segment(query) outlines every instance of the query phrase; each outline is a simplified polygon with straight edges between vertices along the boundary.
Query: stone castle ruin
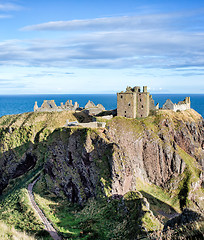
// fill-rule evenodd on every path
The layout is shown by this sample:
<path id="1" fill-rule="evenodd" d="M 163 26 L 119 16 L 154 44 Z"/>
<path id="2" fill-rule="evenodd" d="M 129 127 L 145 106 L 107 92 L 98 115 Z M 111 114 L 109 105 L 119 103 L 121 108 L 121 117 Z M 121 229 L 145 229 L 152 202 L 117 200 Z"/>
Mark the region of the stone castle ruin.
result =
<path id="1" fill-rule="evenodd" d="M 86 103 L 85 108 L 81 108 L 77 102 L 73 103 L 75 104 L 73 106 L 72 100 L 67 100 L 65 104 L 61 103 L 61 105 L 59 106 L 57 106 L 54 100 L 44 100 L 43 104 L 39 108 L 36 100 L 34 107 L 34 112 L 44 112 L 63 111 L 72 111 L 74 112 L 78 110 L 81 111 L 79 110 L 86 112 L 87 114 L 92 116 L 100 113 L 103 111 L 105 111 L 105 108 L 100 104 L 96 105 L 91 101 L 89 100 L 87 104 Z"/>
<path id="2" fill-rule="evenodd" d="M 85 106 L 85 112 L 89 115 L 93 116 L 98 114 L 102 112 L 103 111 L 105 111 L 105 109 L 102 104 L 95 105 L 92 101 L 89 100 L 87 104 Z"/>
<path id="3" fill-rule="evenodd" d="M 137 118 L 146 117 L 150 114 L 150 110 L 155 110 L 159 108 L 159 107 L 158 103 L 155 107 L 154 103 L 154 99 L 153 101 L 152 96 L 147 92 L 147 88 L 145 85 L 143 88 L 143 92 L 141 92 L 140 87 L 136 86 L 134 88 L 128 87 L 127 87 L 125 92 L 123 92 L 117 93 L 117 115 L 129 118 Z"/>
<path id="4" fill-rule="evenodd" d="M 176 104 L 175 104 L 169 99 L 168 98 L 162 108 L 163 109 L 167 109 L 175 111 L 180 111 L 190 109 L 191 102 L 190 101 L 190 97 L 186 97 L 183 101 L 181 101 Z"/>
<path id="5" fill-rule="evenodd" d="M 153 98 L 147 90 L 147 86 L 143 86 L 143 90 L 142 92 L 139 86 L 132 87 L 127 87 L 125 92 L 121 92 L 117 93 L 117 116 L 120 116 L 128 118 L 143 118 L 148 116 L 152 111 L 159 110 L 159 105 L 158 103 L 155 105 Z M 39 108 L 36 101 L 34 107 L 34 112 L 42 112 L 65 111 L 71 111 L 75 112 L 80 111 L 86 114 L 91 117 L 92 117 L 106 110 L 101 104 L 95 105 L 92 101 L 88 101 L 84 108 L 80 107 L 76 101 L 73 105 L 72 100 L 67 100 L 65 104 L 61 103 L 61 105 L 57 106 L 54 100 L 44 100 L 43 104 Z M 174 103 L 168 98 L 162 107 L 161 110 L 166 110 L 181 111 L 185 110 L 190 109 L 191 102 L 190 101 L 190 97 L 186 97 L 183 101 L 178 102 L 177 104 Z"/>
<path id="6" fill-rule="evenodd" d="M 36 100 L 34 107 L 34 112 L 44 112 L 61 111 L 65 110 L 70 111 L 76 111 L 79 107 L 79 105 L 76 101 L 73 106 L 72 101 L 73 100 L 67 100 L 67 101 L 64 105 L 62 102 L 60 106 L 57 106 L 54 100 L 44 100 L 43 105 L 42 103 L 41 107 L 38 107 L 37 102 Z"/>
<path id="7" fill-rule="evenodd" d="M 130 118 L 138 118 L 147 117 L 150 113 L 151 111 L 158 110 L 159 108 L 159 104 L 157 103 L 155 107 L 154 101 L 152 97 L 148 91 L 147 93 L 147 86 L 143 86 L 143 92 L 141 92 L 140 87 L 136 86 L 134 88 L 128 87 L 127 87 L 125 92 L 123 92 L 117 93 L 117 116 L 120 116 Z M 172 102 L 169 98 L 162 107 L 161 109 L 171 110 L 176 111 L 180 111 L 190 109 L 190 97 L 186 97 L 185 99 L 177 104 L 172 103 Z"/>

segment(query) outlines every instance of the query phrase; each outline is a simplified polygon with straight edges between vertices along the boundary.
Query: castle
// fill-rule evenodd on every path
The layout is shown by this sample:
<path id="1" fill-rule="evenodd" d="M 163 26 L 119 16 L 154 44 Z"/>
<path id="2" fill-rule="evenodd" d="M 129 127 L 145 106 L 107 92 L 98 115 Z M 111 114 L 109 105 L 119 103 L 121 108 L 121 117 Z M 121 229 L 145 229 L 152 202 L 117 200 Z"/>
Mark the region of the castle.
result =
<path id="1" fill-rule="evenodd" d="M 143 90 L 142 92 L 139 86 L 132 87 L 127 87 L 125 92 L 121 92 L 117 93 L 117 116 L 120 116 L 128 118 L 143 118 L 148 116 L 152 111 L 159 110 L 159 105 L 158 102 L 155 106 L 152 96 L 147 90 L 147 86 L 143 86 Z M 73 105 L 72 100 L 68 100 L 65 104 L 61 103 L 61 105 L 57 106 L 54 100 L 45 100 L 40 108 L 38 106 L 36 101 L 34 107 L 34 112 L 41 112 L 64 111 L 82 111 L 90 116 L 94 116 L 106 110 L 101 104 L 95 105 L 92 101 L 88 101 L 84 108 L 80 107 L 76 101 Z M 180 111 L 190 109 L 191 104 L 190 97 L 186 97 L 184 100 L 179 102 L 175 104 L 168 98 L 160 110 L 167 110 Z"/>
<path id="2" fill-rule="evenodd" d="M 148 91 L 147 93 L 147 86 L 143 86 L 143 90 L 142 93 L 140 87 L 136 86 L 134 87 L 135 88 L 127 87 L 125 92 L 123 92 L 117 93 L 117 116 L 120 116 L 130 118 L 138 118 L 147 117 L 150 113 L 152 111 L 157 110 L 159 109 L 159 105 L 158 103 L 155 107 L 154 101 L 152 97 Z M 182 100 L 177 104 L 172 103 L 172 102 L 169 98 L 162 107 L 161 109 L 171 110 L 176 111 L 181 110 L 179 111 L 190 109 L 190 97 L 186 97 L 183 102 Z"/>
<path id="3" fill-rule="evenodd" d="M 67 101 L 64 105 L 62 102 L 60 106 L 57 106 L 54 100 L 44 100 L 44 101 L 40 108 L 38 107 L 37 102 L 36 100 L 34 107 L 34 112 L 45 112 L 60 111 L 64 110 L 71 111 L 76 111 L 79 107 L 79 105 L 76 101 L 73 106 L 72 101 L 73 100 L 67 100 Z"/>
<path id="4" fill-rule="evenodd" d="M 74 112 L 78 110 L 81 111 L 83 110 L 87 114 L 92 116 L 100 113 L 103 111 L 105 111 L 105 108 L 100 104 L 95 105 L 92 101 L 89 100 L 83 109 L 82 107 L 79 107 L 79 105 L 76 101 L 73 106 L 72 100 L 67 100 L 65 104 L 64 105 L 62 101 L 60 105 L 61 106 L 57 106 L 54 100 L 44 100 L 44 101 L 41 106 L 39 108 L 36 100 L 34 107 L 34 112 L 53 112 L 68 111 L 72 111 Z"/>
<path id="5" fill-rule="evenodd" d="M 155 107 L 154 103 L 154 99 L 153 101 L 152 97 L 147 90 L 147 86 L 143 86 L 143 92 L 141 92 L 140 87 L 137 86 L 133 88 L 127 87 L 125 92 L 123 92 L 117 93 L 117 115 L 129 118 L 137 118 L 146 117 L 150 114 L 150 110 L 155 110 L 159 108 L 159 107 L 158 103 Z"/>
<path id="6" fill-rule="evenodd" d="M 191 102 L 190 101 L 190 97 L 186 97 L 183 101 L 178 102 L 178 104 L 175 104 L 169 99 L 168 98 L 162 108 L 163 109 L 169 109 L 175 111 L 180 111 L 190 109 Z"/>

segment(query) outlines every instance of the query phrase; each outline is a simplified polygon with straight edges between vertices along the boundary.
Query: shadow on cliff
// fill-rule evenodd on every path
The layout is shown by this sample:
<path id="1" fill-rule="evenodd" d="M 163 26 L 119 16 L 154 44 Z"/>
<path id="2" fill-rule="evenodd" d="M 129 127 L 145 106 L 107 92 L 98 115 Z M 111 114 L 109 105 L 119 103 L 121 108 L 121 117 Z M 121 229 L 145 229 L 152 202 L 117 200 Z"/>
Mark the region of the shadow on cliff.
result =
<path id="1" fill-rule="evenodd" d="M 28 136 L 24 136 L 20 130 L 17 135 L 16 131 L 14 137 L 12 135 L 15 130 L 8 127 L 7 129 L 3 129 L 3 133 L 0 134 L 1 139 L 2 148 L 4 148 L 4 142 L 6 142 L 6 147 L 10 146 L 10 150 L 0 153 L 0 197 L 4 199 L 4 195 L 8 195 L 13 191 L 19 188 L 20 189 L 28 180 L 33 178 L 37 173 L 40 173 L 44 166 L 45 155 L 46 151 L 46 141 L 40 141 L 40 135 L 43 134 L 44 128 L 37 132 L 35 136 L 34 143 L 29 140 L 27 140 Z M 10 134 L 8 139 L 8 137 L 4 139 L 5 134 Z M 13 147 L 11 146 L 18 143 L 19 147 Z M 29 131 L 28 133 L 25 135 L 29 135 Z"/>
<path id="2" fill-rule="evenodd" d="M 148 201 L 150 205 L 150 209 L 154 214 L 155 216 L 160 215 L 160 216 L 162 215 L 167 220 L 176 216 L 180 214 L 171 206 L 155 197 L 148 193 L 144 191 L 140 191 L 142 194 Z"/>
<path id="3" fill-rule="evenodd" d="M 10 182 L 9 191 L 13 186 L 11 185 L 16 185 L 18 181 L 19 177 L 22 181 L 21 177 L 28 172 L 36 167 L 38 168 L 40 166 L 36 166 L 37 160 L 37 156 L 33 153 L 31 149 L 33 149 L 33 143 L 29 142 L 27 143 L 3 153 L 1 156 L 0 160 L 3 165 L 1 168 L 0 173 L 0 195 L 1 195 L 3 191 L 8 185 Z"/>
<path id="4" fill-rule="evenodd" d="M 101 194 L 102 189 L 107 189 L 111 187 L 112 158 L 113 144 L 106 142 L 95 130 L 87 128 L 81 128 L 73 130 L 69 128 L 65 128 L 63 129 L 55 130 L 48 138 L 49 145 L 48 143 L 47 159 L 45 164 L 44 173 L 48 175 L 53 185 L 59 185 L 54 189 L 50 186 L 54 192 L 59 187 L 64 193 L 70 202 L 82 204 L 92 197 L 96 197 Z"/>
<path id="5" fill-rule="evenodd" d="M 89 115 L 86 111 L 79 111 L 81 112 L 76 112 L 72 114 L 76 117 L 76 118 L 79 123 L 83 123 L 92 122 L 93 121 L 93 117 Z"/>

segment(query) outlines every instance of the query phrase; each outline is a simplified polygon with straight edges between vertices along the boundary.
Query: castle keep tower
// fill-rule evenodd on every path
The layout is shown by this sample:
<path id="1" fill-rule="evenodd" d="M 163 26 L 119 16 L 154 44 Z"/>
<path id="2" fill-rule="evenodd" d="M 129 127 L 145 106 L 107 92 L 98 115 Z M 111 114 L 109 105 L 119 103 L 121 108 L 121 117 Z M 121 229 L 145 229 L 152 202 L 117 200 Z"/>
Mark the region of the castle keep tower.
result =
<path id="1" fill-rule="evenodd" d="M 146 117 L 149 115 L 150 107 L 150 96 L 148 91 L 147 93 L 147 86 L 143 86 L 143 92 L 140 91 L 140 87 L 137 86 L 133 88 L 127 87 L 125 92 L 123 92 L 117 93 L 117 116 L 121 116 L 129 118 L 137 118 Z"/>

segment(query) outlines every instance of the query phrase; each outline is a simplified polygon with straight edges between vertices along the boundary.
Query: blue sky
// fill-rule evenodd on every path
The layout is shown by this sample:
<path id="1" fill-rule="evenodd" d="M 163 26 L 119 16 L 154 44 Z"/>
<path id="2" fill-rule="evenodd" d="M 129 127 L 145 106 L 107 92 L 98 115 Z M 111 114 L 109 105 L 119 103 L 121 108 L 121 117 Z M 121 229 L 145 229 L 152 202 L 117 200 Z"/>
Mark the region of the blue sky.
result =
<path id="1" fill-rule="evenodd" d="M 140 86 L 147 85 L 151 93 L 204 93 L 204 1 L 191 1 L 140 0 L 108 0 L 48 0 L 0 0 L 0 94 L 73 93 L 114 93 L 125 89 L 127 85 L 134 86 Z"/>

